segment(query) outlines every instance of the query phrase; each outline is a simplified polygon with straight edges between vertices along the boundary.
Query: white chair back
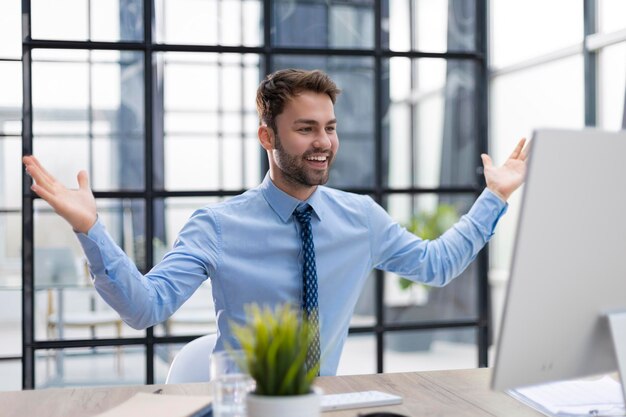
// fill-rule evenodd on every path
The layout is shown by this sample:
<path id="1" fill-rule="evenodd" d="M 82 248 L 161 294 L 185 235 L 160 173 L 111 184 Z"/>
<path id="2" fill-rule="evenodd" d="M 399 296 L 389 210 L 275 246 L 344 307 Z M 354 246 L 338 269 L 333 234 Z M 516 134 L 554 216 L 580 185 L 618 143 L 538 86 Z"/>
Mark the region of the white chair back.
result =
<path id="1" fill-rule="evenodd" d="M 200 382 L 208 382 L 210 379 L 210 357 L 216 344 L 217 334 L 210 334 L 198 338 L 185 345 L 177 354 L 171 364 L 165 384 L 189 383 Z"/>

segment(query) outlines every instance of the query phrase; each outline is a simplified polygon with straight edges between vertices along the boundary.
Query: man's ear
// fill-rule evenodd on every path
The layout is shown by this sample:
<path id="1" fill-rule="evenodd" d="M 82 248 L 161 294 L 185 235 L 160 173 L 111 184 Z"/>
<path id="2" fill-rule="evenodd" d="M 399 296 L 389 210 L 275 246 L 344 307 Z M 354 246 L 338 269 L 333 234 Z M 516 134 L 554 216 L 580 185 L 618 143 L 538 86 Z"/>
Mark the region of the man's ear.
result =
<path id="1" fill-rule="evenodd" d="M 261 145 L 265 150 L 270 151 L 274 149 L 273 142 L 273 132 L 271 128 L 265 125 L 261 125 L 258 129 L 257 134 Z"/>

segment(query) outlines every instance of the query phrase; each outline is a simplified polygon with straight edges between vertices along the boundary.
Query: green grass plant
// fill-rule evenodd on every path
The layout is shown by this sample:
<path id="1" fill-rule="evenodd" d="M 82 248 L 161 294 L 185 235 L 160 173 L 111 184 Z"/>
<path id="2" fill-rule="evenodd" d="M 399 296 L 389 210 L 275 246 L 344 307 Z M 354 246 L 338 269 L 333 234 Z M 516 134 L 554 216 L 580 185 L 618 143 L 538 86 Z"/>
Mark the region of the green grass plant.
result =
<path id="1" fill-rule="evenodd" d="M 245 363 L 243 367 L 247 370 L 256 383 L 255 394 L 267 396 L 287 396 L 309 394 L 312 390 L 312 384 L 319 371 L 319 363 L 311 369 L 306 369 L 305 361 L 314 330 L 310 324 L 301 317 L 301 313 L 288 304 L 279 306 L 273 309 L 269 307 L 260 307 L 256 304 L 245 305 L 247 320 L 246 325 L 231 324 L 231 328 L 242 349 Z"/>

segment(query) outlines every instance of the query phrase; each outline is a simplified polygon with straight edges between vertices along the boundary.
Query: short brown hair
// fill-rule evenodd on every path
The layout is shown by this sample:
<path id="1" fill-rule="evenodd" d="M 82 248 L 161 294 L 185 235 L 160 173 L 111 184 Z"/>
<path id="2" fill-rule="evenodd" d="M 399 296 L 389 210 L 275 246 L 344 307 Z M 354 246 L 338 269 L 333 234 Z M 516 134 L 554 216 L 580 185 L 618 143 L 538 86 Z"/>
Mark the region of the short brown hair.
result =
<path id="1" fill-rule="evenodd" d="M 341 91 L 328 75 L 321 70 L 283 69 L 268 75 L 260 84 L 257 90 L 256 102 L 260 125 L 264 123 L 276 132 L 275 118 L 283 112 L 286 102 L 295 96 L 305 91 L 311 91 L 316 93 L 327 94 L 334 105 L 337 96 Z"/>

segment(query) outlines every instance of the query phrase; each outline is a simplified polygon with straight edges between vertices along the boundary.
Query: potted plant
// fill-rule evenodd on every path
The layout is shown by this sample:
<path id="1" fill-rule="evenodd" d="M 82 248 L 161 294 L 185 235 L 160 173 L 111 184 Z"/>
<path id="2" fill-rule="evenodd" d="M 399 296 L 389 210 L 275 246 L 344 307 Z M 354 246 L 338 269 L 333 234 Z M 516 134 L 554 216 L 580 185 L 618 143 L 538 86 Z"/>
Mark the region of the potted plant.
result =
<path id="1" fill-rule="evenodd" d="M 388 303 L 386 314 L 390 321 L 397 323 L 409 323 L 421 320 L 433 320 L 437 318 L 437 312 L 432 305 L 428 305 L 428 293 L 431 287 L 401 277 L 398 281 L 400 290 L 409 293 L 406 297 L 402 297 L 403 302 Z M 409 231 L 423 239 L 430 240 L 436 239 L 458 221 L 458 213 L 454 206 L 447 204 L 439 204 L 434 211 L 421 211 L 415 214 L 405 227 Z M 417 336 L 413 333 L 399 332 L 391 332 L 387 338 L 387 345 L 391 350 L 403 352 L 412 351 L 422 351 L 430 349 L 433 337 L 433 332 L 420 332 Z"/>
<path id="2" fill-rule="evenodd" d="M 305 362 L 309 346 L 313 336 L 313 328 L 305 319 L 301 318 L 301 314 L 289 305 L 278 306 L 274 309 L 251 304 L 246 307 L 247 323 L 242 325 L 232 324 L 232 330 L 243 351 L 243 367 L 256 382 L 256 389 L 247 396 L 246 402 L 248 417 L 318 417 L 320 413 L 320 396 L 312 390 L 312 384 L 319 371 L 319 363 L 311 369 L 306 369 Z"/>

